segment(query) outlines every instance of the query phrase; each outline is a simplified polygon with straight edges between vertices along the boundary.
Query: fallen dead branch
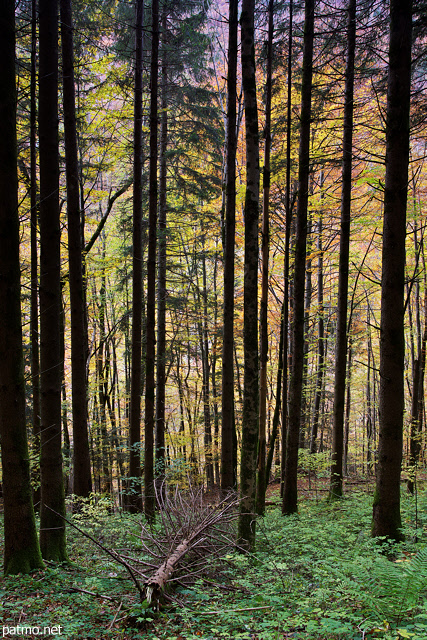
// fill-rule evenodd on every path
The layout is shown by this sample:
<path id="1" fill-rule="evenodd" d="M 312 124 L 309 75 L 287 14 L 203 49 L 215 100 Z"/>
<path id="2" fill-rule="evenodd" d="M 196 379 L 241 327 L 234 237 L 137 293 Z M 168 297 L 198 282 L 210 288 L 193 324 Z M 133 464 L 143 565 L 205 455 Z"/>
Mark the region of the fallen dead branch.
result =
<path id="1" fill-rule="evenodd" d="M 193 490 L 192 486 L 185 495 L 177 489 L 172 493 L 167 493 L 163 486 L 157 493 L 161 531 L 160 535 L 144 524 L 141 525 L 141 543 L 148 557 L 139 561 L 140 569 L 133 565 L 133 571 L 144 577 L 144 587 L 147 601 L 156 607 L 161 597 L 169 598 L 166 592 L 167 585 L 177 581 L 182 585 L 188 584 L 204 574 L 212 560 L 235 549 L 233 524 L 237 517 L 238 498 L 234 495 L 228 495 L 216 505 L 204 503 L 202 490 Z M 157 569 L 146 574 L 147 567 L 152 569 L 153 562 L 157 562 Z"/>
<path id="2" fill-rule="evenodd" d="M 219 615 L 231 613 L 245 612 L 250 611 L 263 610 L 272 609 L 272 604 L 267 606 L 263 606 L 243 608 L 233 609 L 219 610 L 202 612 L 201 610 L 196 613 L 201 616 L 212 615 Z"/>
<path id="3" fill-rule="evenodd" d="M 235 494 L 229 494 L 216 505 L 205 503 L 202 489 L 196 490 L 191 487 L 185 494 L 178 489 L 169 493 L 163 485 L 156 493 L 158 508 L 158 523 L 154 526 L 141 523 L 140 543 L 143 553 L 139 557 L 134 551 L 131 557 L 128 550 L 116 551 L 105 546 L 70 520 L 62 516 L 65 521 L 95 544 L 126 569 L 136 588 L 142 601 L 146 600 L 152 607 L 157 608 L 160 600 L 177 601 L 173 595 L 167 592 L 167 587 L 175 583 L 181 586 L 188 586 L 198 579 L 205 579 L 214 560 L 238 548 L 235 541 L 234 524 L 237 518 L 239 500 Z M 93 596 L 103 597 L 92 592 L 88 592 Z"/>

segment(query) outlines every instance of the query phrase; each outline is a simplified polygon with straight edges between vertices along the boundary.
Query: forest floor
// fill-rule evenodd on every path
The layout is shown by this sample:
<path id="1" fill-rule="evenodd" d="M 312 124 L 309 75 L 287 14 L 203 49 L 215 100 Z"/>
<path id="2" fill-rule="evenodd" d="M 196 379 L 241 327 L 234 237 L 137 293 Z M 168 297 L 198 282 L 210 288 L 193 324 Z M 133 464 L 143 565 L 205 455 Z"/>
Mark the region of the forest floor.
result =
<path id="1" fill-rule="evenodd" d="M 155 612 L 139 604 L 139 596 L 124 570 L 89 540 L 72 528 L 67 529 L 70 564 L 58 565 L 48 563 L 46 569 L 27 576 L 0 578 L 0 638 L 60 638 L 64 640 L 133 640 L 139 638 L 150 640 L 283 640 L 287 639 L 312 640 L 427 640 L 427 490 L 419 490 L 417 498 L 409 496 L 402 484 L 402 511 L 406 541 L 395 546 L 384 541 L 374 542 L 370 536 L 372 485 L 362 478 L 349 480 L 344 499 L 333 503 L 325 502 L 327 479 L 302 477 L 300 481 L 299 515 L 283 518 L 279 507 L 280 499 L 277 485 L 269 486 L 267 515 L 257 521 L 257 549 L 251 555 L 229 554 L 220 564 L 212 565 L 211 574 L 199 579 L 190 587 L 178 587 L 175 593 L 180 602 Z M 78 524 L 108 548 L 137 547 L 138 516 L 108 513 L 107 505 L 101 501 L 91 507 Z"/>

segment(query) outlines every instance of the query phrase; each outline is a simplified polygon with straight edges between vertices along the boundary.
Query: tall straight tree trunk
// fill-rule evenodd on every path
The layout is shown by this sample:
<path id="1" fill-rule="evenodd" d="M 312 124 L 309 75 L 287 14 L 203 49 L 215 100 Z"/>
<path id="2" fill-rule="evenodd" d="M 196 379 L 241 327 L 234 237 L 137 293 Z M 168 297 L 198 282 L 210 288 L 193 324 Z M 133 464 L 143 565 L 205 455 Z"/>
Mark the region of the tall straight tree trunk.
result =
<path id="1" fill-rule="evenodd" d="M 349 432 L 351 405 L 351 378 L 352 356 L 352 340 L 350 334 L 349 338 L 348 351 L 347 378 L 346 387 L 346 401 L 345 412 L 344 435 L 343 465 L 343 472 L 346 476 L 348 472 L 348 461 L 349 439 Z"/>
<path id="2" fill-rule="evenodd" d="M 83 281 L 81 216 L 79 192 L 79 172 L 76 125 L 73 42 L 73 32 L 71 0 L 61 0 L 61 32 L 63 75 L 63 97 L 67 198 L 69 274 L 71 317 L 71 351 L 72 385 L 73 437 L 73 494 L 87 499 L 92 490 L 92 486 L 88 432 L 87 398 L 86 385 L 86 363 L 87 349 L 85 323 L 85 298 Z"/>
<path id="3" fill-rule="evenodd" d="M 318 432 L 321 400 L 322 395 L 324 374 L 325 362 L 325 343 L 324 320 L 323 279 L 323 252 L 322 237 L 323 225 L 322 216 L 320 216 L 318 224 L 318 244 L 317 248 L 318 252 L 318 321 L 318 358 L 317 367 L 316 386 L 314 402 L 313 418 L 310 441 L 310 453 L 316 453 L 317 444 L 316 444 Z"/>
<path id="4" fill-rule="evenodd" d="M 386 162 L 382 262 L 381 311 L 380 356 L 379 429 L 378 461 L 375 493 L 373 507 L 372 536 L 385 536 L 394 540 L 401 540 L 400 483 L 403 437 L 404 387 L 404 285 L 407 191 L 409 152 L 409 129 L 411 69 L 412 0 L 390 0 L 390 35 L 386 127 Z"/>
<path id="5" fill-rule="evenodd" d="M 160 165 L 159 187 L 158 254 L 157 310 L 157 349 L 156 394 L 156 423 L 155 452 L 156 466 L 160 481 L 162 482 L 165 474 L 165 396 L 166 374 L 166 255 L 167 237 L 167 166 L 168 126 L 167 99 L 168 68 L 167 53 L 167 14 L 165 6 L 162 15 L 162 68 L 161 101 Z"/>
<path id="6" fill-rule="evenodd" d="M 237 99 L 236 92 L 238 36 L 238 0 L 230 0 L 229 5 L 228 75 L 227 80 L 227 148 L 226 171 L 226 203 L 224 257 L 224 292 L 223 325 L 222 378 L 222 412 L 221 435 L 221 490 L 224 492 L 234 487 L 234 474 L 235 462 L 233 454 L 234 408 L 234 366 L 233 362 L 234 348 L 234 287 L 235 225 L 236 191 L 236 153 L 237 145 L 236 122 L 236 105 Z"/>
<path id="7" fill-rule="evenodd" d="M 218 403 L 218 392 L 216 368 L 218 357 L 217 345 L 218 343 L 218 293 L 217 288 L 218 256 L 218 250 L 216 245 L 214 268 L 213 281 L 214 309 L 214 334 L 212 350 L 212 359 L 211 374 L 212 388 L 213 406 L 214 428 L 214 436 L 213 445 L 214 457 L 213 455 L 215 484 L 220 488 L 220 473 L 218 452 L 219 438 L 219 426 Z"/>
<path id="8" fill-rule="evenodd" d="M 212 450 L 212 436 L 210 406 L 210 377 L 209 354 L 208 312 L 208 295 L 207 284 L 206 261 L 205 233 L 202 227 L 202 270 L 203 292 L 203 314 L 201 342 L 202 372 L 203 370 L 203 388 L 202 392 L 203 396 L 204 414 L 204 436 L 205 458 L 207 487 L 212 490 L 214 482 L 214 474 Z"/>
<path id="9" fill-rule="evenodd" d="M 107 418 L 106 409 L 108 376 L 106 332 L 106 312 L 107 308 L 106 299 L 107 292 L 106 283 L 105 267 L 103 266 L 101 273 L 101 285 L 99 294 L 100 302 L 98 311 L 99 323 L 99 344 L 97 352 L 98 393 L 99 409 L 98 425 L 99 429 L 99 438 L 98 445 L 100 456 L 100 491 L 108 495 L 111 491 L 109 457 L 109 440 L 107 430 Z M 105 237 L 103 235 L 102 264 L 105 265 Z"/>
<path id="10" fill-rule="evenodd" d="M 282 422 L 281 445 L 281 494 L 283 497 L 285 467 L 286 463 L 286 443 L 288 424 L 288 353 L 289 331 L 288 327 L 289 321 L 289 269 L 290 247 L 291 217 L 292 217 L 290 192 L 291 186 L 291 134 L 292 80 L 293 12 L 293 0 L 289 1 L 289 31 L 287 75 L 287 90 L 286 163 L 286 193 L 285 208 L 286 212 L 285 235 L 284 276 L 283 326 L 283 377 L 282 400 Z"/>
<path id="11" fill-rule="evenodd" d="M 258 258 L 259 248 L 258 231 L 259 209 L 259 144 L 256 84 L 254 21 L 255 0 L 243 0 L 241 18 L 241 59 L 245 112 L 246 166 L 246 187 L 244 213 L 245 235 L 244 279 L 244 381 L 241 458 L 240 491 L 241 497 L 238 527 L 238 538 L 241 545 L 251 549 L 255 543 L 255 514 L 257 452 L 259 423 L 258 333 Z"/>
<path id="12" fill-rule="evenodd" d="M 40 161 L 40 374 L 41 408 L 41 498 L 40 521 L 40 544 L 43 557 L 49 560 L 62 561 L 67 559 L 64 521 L 61 517 L 65 512 L 61 443 L 61 360 L 60 337 L 61 287 L 59 183 L 58 122 L 58 6 L 56 0 L 40 0 L 39 7 L 40 42 L 39 49 L 39 139 Z"/>
<path id="13" fill-rule="evenodd" d="M 422 431 L 424 415 L 424 383 L 426 359 L 427 331 L 427 313 L 425 313 L 423 334 L 419 346 L 419 355 L 414 364 L 414 372 L 412 405 L 411 410 L 410 436 L 409 453 L 409 465 L 413 468 L 413 472 L 407 483 L 408 490 L 412 495 L 415 490 L 415 476 L 418 465 L 422 447 Z M 426 282 L 424 282 L 425 289 L 424 298 L 424 307 L 426 310 L 427 296 Z"/>
<path id="14" fill-rule="evenodd" d="M 347 322 L 349 255 L 351 207 L 353 127 L 354 60 L 355 56 L 356 22 L 356 0 L 349 0 L 347 19 L 347 55 L 346 60 L 343 149 L 340 248 L 338 293 L 334 395 L 331 474 L 329 498 L 341 497 L 343 493 L 343 457 L 345 390 L 347 353 Z"/>
<path id="15" fill-rule="evenodd" d="M 282 304 L 282 311 L 280 327 L 279 347 L 278 360 L 278 365 L 276 381 L 276 400 L 272 423 L 272 428 L 267 457 L 265 475 L 265 482 L 267 487 L 270 476 L 271 468 L 277 440 L 278 427 L 279 425 L 281 408 L 282 388 L 283 362 L 283 351 L 284 341 L 283 337 L 284 327 L 284 322 L 283 317 L 284 309 Z"/>
<path id="16" fill-rule="evenodd" d="M 37 171 L 37 148 L 36 144 L 37 128 L 37 102 L 36 95 L 37 73 L 37 0 L 32 0 L 31 29 L 31 69 L 30 102 L 30 191 L 31 213 L 30 219 L 31 229 L 30 237 L 31 247 L 31 309 L 30 314 L 31 360 L 32 410 L 33 450 L 37 457 L 37 462 L 32 471 L 33 491 L 34 502 L 39 506 L 40 500 L 40 470 L 39 466 L 40 452 L 40 373 L 39 350 L 38 287 L 38 202 Z"/>
<path id="17" fill-rule="evenodd" d="M 265 119 L 264 139 L 265 137 L 263 180 L 263 210 L 262 233 L 262 273 L 260 311 L 260 393 L 259 400 L 260 404 L 259 427 L 258 466 L 256 507 L 258 515 L 264 515 L 265 509 L 266 475 L 265 471 L 266 465 L 266 424 L 267 390 L 268 335 L 268 309 L 269 261 L 269 208 L 270 186 L 270 161 L 271 139 L 271 104 L 272 82 L 272 55 L 273 33 L 273 10 L 274 0 L 269 0 L 268 11 L 267 71 L 266 82 Z"/>
<path id="18" fill-rule="evenodd" d="M 142 167 L 143 163 L 142 154 L 142 92 L 143 36 L 144 0 L 137 0 L 136 7 L 135 38 L 134 112 L 134 133 L 133 143 L 134 147 L 133 170 L 133 266 L 132 289 L 132 344 L 131 367 L 131 388 L 129 414 L 129 469 L 130 481 L 128 501 L 128 510 L 134 513 L 142 510 L 142 495 L 140 483 L 141 473 L 141 455 L 140 442 L 142 366 L 142 307 L 143 303 L 142 290 Z"/>
<path id="19" fill-rule="evenodd" d="M 311 115 L 312 69 L 314 30 L 314 0 L 306 0 L 305 9 L 303 63 L 301 97 L 300 133 L 298 191 L 298 200 L 296 218 L 295 259 L 293 289 L 292 356 L 292 365 L 289 395 L 289 423 L 287 432 L 285 473 L 282 508 L 283 514 L 291 514 L 297 512 L 297 474 L 299 431 L 301 418 L 302 388 L 304 360 L 304 292 L 306 253 L 308 196 L 309 180 L 310 122 Z"/>
<path id="20" fill-rule="evenodd" d="M 367 318 L 368 336 L 367 350 L 368 354 L 367 371 L 366 394 L 366 444 L 367 442 L 366 453 L 367 473 L 369 476 L 372 472 L 373 464 L 372 448 L 373 436 L 373 413 L 371 389 L 375 384 L 375 380 L 371 386 L 371 369 L 373 365 L 371 365 L 372 355 L 372 343 L 370 327 L 370 309 L 368 305 L 368 314 Z"/>
<path id="21" fill-rule="evenodd" d="M 25 387 L 21 321 L 18 194 L 16 124 L 15 39 L 15 1 L 7 0 L 3 4 L 0 16 L 0 53 L 1 57 L 0 76 L 1 95 L 0 100 L 0 289 L 0 359 L 0 430 L 4 499 L 4 574 L 26 573 L 43 567 L 37 535 L 32 500 L 25 414 Z"/>
<path id="22" fill-rule="evenodd" d="M 149 221 L 148 244 L 147 281 L 146 349 L 146 383 L 145 406 L 145 445 L 144 468 L 144 513 L 148 521 L 154 521 L 155 500 L 154 491 L 154 441 L 155 379 L 155 305 L 156 271 L 157 202 L 158 189 L 157 176 L 158 152 L 157 148 L 158 130 L 158 111 L 157 107 L 158 95 L 158 66 L 159 44 L 159 0 L 152 0 L 152 29 L 151 62 L 150 117 L 150 157 L 149 180 Z"/>
<path id="23" fill-rule="evenodd" d="M 309 353 L 310 349 L 309 333 L 310 325 L 310 312 L 312 296 L 312 268 L 313 268 L 311 255 L 313 242 L 312 237 L 312 222 L 311 213 L 309 213 L 307 224 L 307 246 L 306 251 L 307 257 L 306 261 L 305 284 L 304 321 L 304 356 L 302 386 L 302 394 L 301 417 L 299 439 L 299 448 L 305 448 L 305 444 L 307 427 L 310 421 L 310 403 L 309 390 L 307 382 L 308 378 Z M 309 195 L 313 196 L 313 181 L 311 182 Z"/>

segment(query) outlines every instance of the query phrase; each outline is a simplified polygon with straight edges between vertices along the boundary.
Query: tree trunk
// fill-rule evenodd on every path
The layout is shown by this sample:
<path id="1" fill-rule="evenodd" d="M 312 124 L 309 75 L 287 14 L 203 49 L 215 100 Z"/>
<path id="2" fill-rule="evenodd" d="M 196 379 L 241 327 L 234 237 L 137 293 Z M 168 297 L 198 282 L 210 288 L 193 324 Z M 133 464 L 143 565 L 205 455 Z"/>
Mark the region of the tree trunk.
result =
<path id="1" fill-rule="evenodd" d="M 246 187 L 244 213 L 245 234 L 244 281 L 244 394 L 243 403 L 240 490 L 241 497 L 238 530 L 239 545 L 252 549 L 255 542 L 255 523 L 254 519 L 256 490 L 256 474 L 259 421 L 258 333 L 258 255 L 259 251 L 258 232 L 259 206 L 259 148 L 255 54 L 254 21 L 255 0 L 243 0 L 241 18 L 241 59 L 245 112 L 246 166 Z"/>
<path id="2" fill-rule="evenodd" d="M 4 571 L 6 575 L 11 574 L 26 573 L 43 567 L 37 535 L 32 500 L 25 414 L 25 388 L 20 299 L 20 274 L 16 118 L 15 50 L 15 3 L 9 0 L 3 3 L 0 19 L 0 52 L 2 63 L 0 69 L 0 85 L 2 89 L 0 100 L 0 261 L 0 307 L 3 311 L 0 315 L 0 432 L 3 478 L 4 518 Z"/>
<path id="3" fill-rule="evenodd" d="M 227 134 L 226 203 L 224 257 L 224 292 L 223 325 L 222 378 L 222 412 L 221 435 L 221 489 L 224 493 L 234 487 L 234 469 L 235 463 L 233 453 L 234 405 L 234 366 L 233 362 L 234 348 L 234 285 L 235 225 L 236 191 L 236 152 L 237 146 L 236 123 L 236 98 L 238 11 L 238 0 L 229 0 L 229 33 L 228 56 L 227 99 Z"/>
<path id="4" fill-rule="evenodd" d="M 343 444 L 346 370 L 347 350 L 347 322 L 349 255 L 351 208 L 353 123 L 354 64 L 356 31 L 356 0 L 349 0 L 347 19 L 347 54 L 346 61 L 345 84 L 344 125 L 343 150 L 340 248 L 338 294 L 334 393 L 333 428 L 331 476 L 329 498 L 341 497 L 343 493 Z"/>
<path id="5" fill-rule="evenodd" d="M 274 0 L 269 0 L 268 11 L 267 71 L 266 84 L 265 113 L 265 123 L 264 136 L 265 140 L 263 178 L 263 210 L 262 233 L 262 272 L 260 314 L 260 393 L 259 400 L 260 404 L 259 425 L 258 466 L 256 508 L 258 514 L 263 515 L 265 511 L 266 474 L 266 424 L 267 390 L 268 335 L 268 296 L 269 274 L 269 216 L 271 125 L 272 62 L 273 26 L 273 10 Z"/>
<path id="6" fill-rule="evenodd" d="M 168 140 L 167 86 L 168 79 L 167 64 L 167 43 L 166 39 L 167 17 L 166 8 L 163 8 L 162 21 L 162 44 L 163 48 L 162 57 L 161 111 L 160 160 L 159 195 L 158 248 L 158 273 L 157 296 L 157 362 L 156 395 L 156 434 L 155 438 L 156 460 L 156 468 L 161 486 L 165 473 L 165 396 L 166 374 L 166 279 L 167 191 L 167 164 L 166 159 Z"/>
<path id="7" fill-rule="evenodd" d="M 41 484 L 40 543 L 43 557 L 49 560 L 62 561 L 67 560 L 64 519 L 65 509 L 61 447 L 61 363 L 60 340 L 61 286 L 59 183 L 58 122 L 58 9 L 56 0 L 40 0 L 39 9 L 40 40 L 39 53 L 39 139 L 40 161 L 40 358 L 41 424 Z"/>
<path id="8" fill-rule="evenodd" d="M 410 433 L 409 456 L 409 466 L 413 468 L 407 482 L 408 491 L 413 494 L 415 490 L 415 486 L 417 470 L 420 461 L 420 457 L 422 446 L 422 432 L 424 413 L 424 384 L 426 357 L 427 333 L 427 313 L 424 314 L 424 330 L 421 338 L 421 327 L 418 328 L 418 358 L 414 363 L 414 367 L 411 414 Z M 424 308 L 426 311 L 427 295 L 425 269 L 424 270 Z"/>
<path id="9" fill-rule="evenodd" d="M 286 444 L 288 420 L 288 356 L 289 330 L 288 326 L 289 322 L 289 273 L 290 241 L 291 223 L 292 215 L 290 191 L 291 189 L 291 145 L 292 71 L 293 21 L 293 0 L 289 1 L 289 34 L 288 51 L 287 74 L 287 114 L 286 137 L 286 185 L 285 208 L 286 212 L 285 231 L 284 279 L 283 325 L 284 326 L 283 337 L 283 377 L 282 400 L 282 422 L 281 445 L 281 496 L 283 496 L 285 467 L 286 463 Z"/>
<path id="10" fill-rule="evenodd" d="M 217 282 L 218 260 L 218 251 L 216 246 L 215 254 L 213 291 L 214 299 L 214 332 L 212 352 L 211 371 L 213 406 L 214 428 L 213 454 L 214 470 L 215 484 L 220 488 L 220 475 L 219 458 L 218 454 L 219 450 L 219 432 L 218 397 L 217 375 L 216 364 L 217 366 L 218 354 L 217 348 L 219 331 L 218 328 L 218 299 Z"/>
<path id="11" fill-rule="evenodd" d="M 301 417 L 302 386 L 304 359 L 304 290 L 306 251 L 309 166 L 312 71 L 314 28 L 314 0 L 306 0 L 305 8 L 303 67 L 301 99 L 298 200 L 296 218 L 295 262 L 293 288 L 292 359 L 292 368 L 289 395 L 289 421 L 286 444 L 286 460 L 282 510 L 283 515 L 297 512 L 297 473 L 299 433 Z"/>
<path id="12" fill-rule="evenodd" d="M 310 423 L 310 410 L 311 404 L 307 382 L 308 378 L 308 372 L 310 345 L 310 312 L 312 296 L 312 272 L 313 266 L 311 257 L 313 240 L 312 237 L 312 224 L 311 213 L 309 213 L 307 222 L 306 275 L 305 293 L 304 314 L 304 356 L 302 386 L 302 400 L 301 417 L 299 439 L 299 448 L 305 449 L 306 433 L 307 427 Z M 310 191 L 310 195 L 313 196 L 313 182 L 311 179 Z"/>
<path id="13" fill-rule="evenodd" d="M 352 356 L 352 340 L 350 335 L 349 339 L 348 350 L 347 379 L 346 386 L 346 402 L 345 413 L 344 436 L 343 466 L 343 472 L 346 476 L 348 472 L 348 462 L 349 428 L 350 421 L 351 403 L 351 378 Z"/>
<path id="14" fill-rule="evenodd" d="M 378 465 L 373 510 L 372 536 L 384 536 L 396 540 L 402 540 L 400 506 L 400 480 L 403 439 L 404 385 L 404 285 L 406 218 L 409 148 L 409 127 L 411 70 L 412 0 L 390 0 L 390 31 L 386 131 L 386 163 L 382 263 L 380 358 L 379 429 Z"/>
<path id="15" fill-rule="evenodd" d="M 141 415 L 142 359 L 142 308 L 143 304 L 142 293 L 142 167 L 143 163 L 142 152 L 142 103 L 143 83 L 142 79 L 143 49 L 143 29 L 144 7 L 143 0 L 137 0 L 136 7 L 135 38 L 134 110 L 133 156 L 133 252 L 132 301 L 132 344 L 131 367 L 131 385 L 129 415 L 129 471 L 130 481 L 128 489 L 129 493 L 127 504 L 127 509 L 131 512 L 135 513 L 142 510 L 142 492 L 140 483 L 141 473 L 141 435 L 140 431 Z"/>
<path id="16" fill-rule="evenodd" d="M 283 364 L 283 354 L 284 340 L 283 336 L 285 324 L 284 321 L 284 305 L 282 305 L 282 309 L 280 329 L 278 363 L 276 383 L 276 401 L 272 424 L 272 430 L 269 445 L 266 466 L 265 478 L 266 486 L 269 481 L 272 463 L 275 450 L 275 446 L 277 439 L 278 428 L 280 417 L 281 408 L 282 386 Z"/>
<path id="17" fill-rule="evenodd" d="M 320 412 L 320 408 L 323 386 L 325 362 L 325 344 L 324 321 L 323 290 L 323 253 L 322 238 L 323 224 L 321 215 L 318 224 L 318 292 L 318 357 L 317 368 L 316 385 L 312 425 L 310 443 L 310 453 L 316 453 L 316 443 L 318 432 Z"/>
<path id="18" fill-rule="evenodd" d="M 158 192 L 157 177 L 158 152 L 157 148 L 158 128 L 158 112 L 157 108 L 158 88 L 159 15 L 159 0 L 152 0 L 152 34 L 151 57 L 150 126 L 150 157 L 149 180 L 149 224 L 147 278 L 147 305 L 146 328 L 146 383 L 145 406 L 145 444 L 144 467 L 144 512 L 148 521 L 154 521 L 155 498 L 154 491 L 154 442 L 155 350 L 155 300 L 156 278 L 156 247 L 157 225 L 157 196 Z"/>
<path id="19" fill-rule="evenodd" d="M 37 460 L 32 470 L 33 497 L 36 509 L 40 507 L 40 469 L 39 465 L 40 455 L 40 377 L 38 299 L 38 197 L 37 174 L 37 148 L 36 144 L 37 128 L 37 106 L 36 95 L 37 73 L 37 7 L 36 0 L 32 0 L 31 29 L 31 63 L 30 108 L 30 190 L 31 216 L 30 220 L 31 228 L 30 236 L 31 250 L 31 297 L 30 324 L 31 358 L 32 413 L 33 449 Z"/>
<path id="20" fill-rule="evenodd" d="M 207 487 L 211 489 L 214 483 L 212 447 L 212 437 L 210 407 L 210 381 L 208 320 L 208 296 L 207 285 L 206 262 L 205 233 L 202 227 L 202 269 L 203 291 L 203 320 L 202 325 L 201 348 L 203 379 L 203 395 L 204 417 L 204 437 L 205 459 Z"/>
<path id="21" fill-rule="evenodd" d="M 72 385 L 73 437 L 73 494 L 87 499 L 92 490 L 92 484 L 89 449 L 86 380 L 86 363 L 87 349 L 85 323 L 85 299 L 83 282 L 81 217 L 79 191 L 79 173 L 76 124 L 74 72 L 73 33 L 71 0 L 61 0 L 61 30 L 63 77 L 64 140 L 65 148 L 67 195 L 69 274 L 71 317 L 71 351 Z"/>

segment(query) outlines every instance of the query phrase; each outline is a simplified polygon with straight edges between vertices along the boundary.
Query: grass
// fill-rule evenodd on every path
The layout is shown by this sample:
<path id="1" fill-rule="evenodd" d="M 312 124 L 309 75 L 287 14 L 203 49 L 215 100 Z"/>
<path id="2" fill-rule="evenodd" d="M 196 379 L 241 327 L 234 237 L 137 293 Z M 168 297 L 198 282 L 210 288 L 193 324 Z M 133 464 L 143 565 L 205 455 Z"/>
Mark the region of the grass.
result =
<path id="1" fill-rule="evenodd" d="M 181 604 L 154 613 L 140 604 L 135 589 L 123 569 L 91 542 L 73 529 L 68 530 L 68 547 L 72 565 L 51 565 L 29 576 L 6 577 L 0 580 L 0 625 L 11 628 L 20 625 L 47 627 L 61 625 L 60 639 L 129 640 L 137 638 L 167 640 L 213 639 L 283 640 L 288 638 L 310 640 L 395 640 L 399 638 L 427 640 L 427 550 L 423 553 L 427 523 L 427 494 L 420 494 L 418 509 L 418 530 L 414 528 L 415 503 L 412 497 L 402 493 L 402 504 L 406 541 L 392 547 L 384 541 L 375 542 L 370 538 L 371 498 L 367 493 L 353 492 L 340 502 L 329 504 L 322 500 L 302 499 L 298 516 L 283 518 L 278 508 L 269 508 L 267 515 L 257 523 L 257 551 L 249 556 L 231 554 L 223 560 L 221 574 L 216 569 L 211 582 L 198 581 L 190 588 L 178 588 L 176 592 Z M 134 546 L 133 553 L 138 553 L 136 516 L 109 514 L 105 506 L 99 505 L 78 523 L 106 546 L 117 548 Z M 3 630 L 3 637 L 17 637 L 9 633 Z"/>

